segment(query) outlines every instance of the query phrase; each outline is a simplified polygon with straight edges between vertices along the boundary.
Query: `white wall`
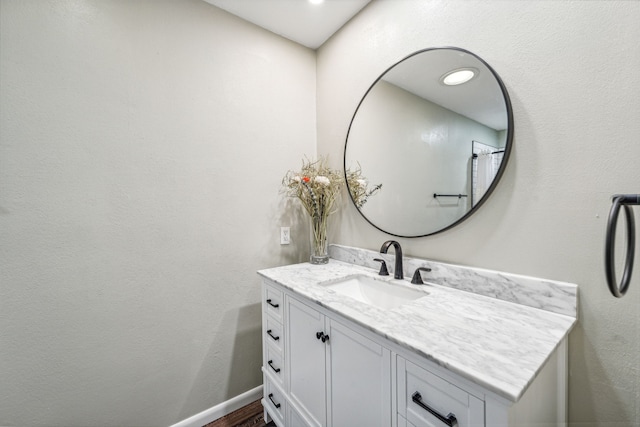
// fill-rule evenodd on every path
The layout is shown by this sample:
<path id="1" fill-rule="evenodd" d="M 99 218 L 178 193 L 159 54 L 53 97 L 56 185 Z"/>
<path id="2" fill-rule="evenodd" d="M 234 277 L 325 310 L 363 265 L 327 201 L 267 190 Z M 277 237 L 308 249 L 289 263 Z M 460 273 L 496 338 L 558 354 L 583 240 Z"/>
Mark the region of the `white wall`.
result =
<path id="1" fill-rule="evenodd" d="M 295 244 L 281 251 L 278 235 L 284 211 L 278 189 L 285 170 L 298 165 L 303 155 L 315 153 L 315 53 L 230 16 L 203 1 L 1 0 L 0 11 L 0 425 L 43 426 L 167 426 L 261 384 L 260 285 L 256 269 L 300 261 Z"/>
<path id="2" fill-rule="evenodd" d="M 610 296 L 605 284 L 603 254 L 605 227 L 611 196 L 616 193 L 640 193 L 640 82 L 636 76 L 640 67 L 640 1 L 469 1 L 375 0 L 318 51 L 318 147 L 320 154 L 328 154 L 339 168 L 344 140 L 353 111 L 370 84 L 391 64 L 418 49 L 437 46 L 456 46 L 469 49 L 490 63 L 505 82 L 515 110 L 515 146 L 503 180 L 481 210 L 456 228 L 431 237 L 400 240 L 407 254 L 427 258 L 571 282 L 580 284 L 580 322 L 570 337 L 570 418 L 572 426 L 640 426 L 640 271 L 635 272 L 627 298 L 619 300 Z M 377 250 L 389 236 L 374 229 L 349 205 L 334 226 L 333 242 Z M 636 220 L 640 223 L 640 209 L 635 209 Z"/>

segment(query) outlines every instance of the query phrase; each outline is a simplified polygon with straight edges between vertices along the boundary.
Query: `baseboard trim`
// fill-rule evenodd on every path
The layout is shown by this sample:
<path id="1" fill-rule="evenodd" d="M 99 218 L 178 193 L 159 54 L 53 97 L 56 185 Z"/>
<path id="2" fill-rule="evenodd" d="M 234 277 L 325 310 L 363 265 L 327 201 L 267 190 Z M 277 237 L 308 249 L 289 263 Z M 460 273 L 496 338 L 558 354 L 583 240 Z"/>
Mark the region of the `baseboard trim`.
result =
<path id="1" fill-rule="evenodd" d="M 261 385 L 217 405 L 192 416 L 169 427 L 201 427 L 218 419 L 246 405 L 262 398 L 263 396 L 263 386 Z"/>

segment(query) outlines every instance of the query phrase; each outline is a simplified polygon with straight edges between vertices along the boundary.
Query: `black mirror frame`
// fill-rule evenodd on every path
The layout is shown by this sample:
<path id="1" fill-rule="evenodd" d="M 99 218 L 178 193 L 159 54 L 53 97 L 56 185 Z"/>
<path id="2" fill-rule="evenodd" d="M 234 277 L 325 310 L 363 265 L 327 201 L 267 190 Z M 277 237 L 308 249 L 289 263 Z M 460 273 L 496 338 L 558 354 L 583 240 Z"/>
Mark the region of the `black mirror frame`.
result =
<path id="1" fill-rule="evenodd" d="M 343 164 L 345 180 L 350 199 L 362 217 L 370 224 L 377 229 L 389 235 L 404 238 L 416 238 L 434 235 L 450 229 L 458 225 L 469 218 L 472 215 L 483 205 L 493 192 L 504 174 L 512 150 L 514 133 L 514 121 L 511 101 L 503 81 L 494 69 L 485 61 L 474 53 L 462 48 L 445 46 L 421 49 L 406 56 L 387 68 L 369 87 L 358 104 L 349 125 L 345 141 L 345 145 L 343 157 Z M 504 98 L 507 115 L 507 131 L 504 155 L 498 171 L 493 181 L 481 199 L 464 215 L 456 221 L 449 225 L 443 228 L 430 233 L 413 236 L 409 236 L 392 233 L 379 227 L 369 220 L 359 208 L 358 209 L 349 190 L 347 177 L 346 152 L 352 125 L 361 106 L 369 93 L 378 82 L 393 68 L 404 61 L 412 57 L 425 52 L 445 49 L 448 50 L 455 50 L 472 56 L 478 60 L 489 70 L 496 80 Z"/>

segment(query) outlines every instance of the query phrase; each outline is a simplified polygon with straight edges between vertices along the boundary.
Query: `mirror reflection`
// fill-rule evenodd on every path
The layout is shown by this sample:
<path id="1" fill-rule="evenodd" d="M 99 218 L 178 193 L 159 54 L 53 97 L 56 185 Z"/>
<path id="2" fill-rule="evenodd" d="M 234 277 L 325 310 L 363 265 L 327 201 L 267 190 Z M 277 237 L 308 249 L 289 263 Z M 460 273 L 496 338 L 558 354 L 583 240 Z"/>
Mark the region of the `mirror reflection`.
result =
<path id="1" fill-rule="evenodd" d="M 376 80 L 364 96 L 355 113 L 348 132 L 344 156 L 345 170 L 360 169 L 369 187 L 381 186 L 374 196 L 358 207 L 361 214 L 375 227 L 390 234 L 402 237 L 415 237 L 433 234 L 447 229 L 466 219 L 486 200 L 502 174 L 511 148 L 513 129 L 512 111 L 505 87 L 493 69 L 475 54 L 459 48 L 431 48 L 414 53 L 391 67 Z M 355 188 L 348 187 L 353 198 Z"/>

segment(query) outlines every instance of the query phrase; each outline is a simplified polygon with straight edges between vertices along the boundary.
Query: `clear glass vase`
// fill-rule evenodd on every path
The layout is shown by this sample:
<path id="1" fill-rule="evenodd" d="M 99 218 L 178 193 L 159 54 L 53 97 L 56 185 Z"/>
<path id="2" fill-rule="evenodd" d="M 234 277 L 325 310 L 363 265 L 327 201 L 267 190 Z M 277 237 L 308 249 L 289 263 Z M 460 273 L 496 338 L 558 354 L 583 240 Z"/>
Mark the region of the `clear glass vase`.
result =
<path id="1" fill-rule="evenodd" d="M 320 218 L 311 218 L 311 226 L 310 239 L 311 247 L 310 264 L 327 264 L 329 260 L 328 251 L 327 226 L 327 218 L 318 217 Z"/>

